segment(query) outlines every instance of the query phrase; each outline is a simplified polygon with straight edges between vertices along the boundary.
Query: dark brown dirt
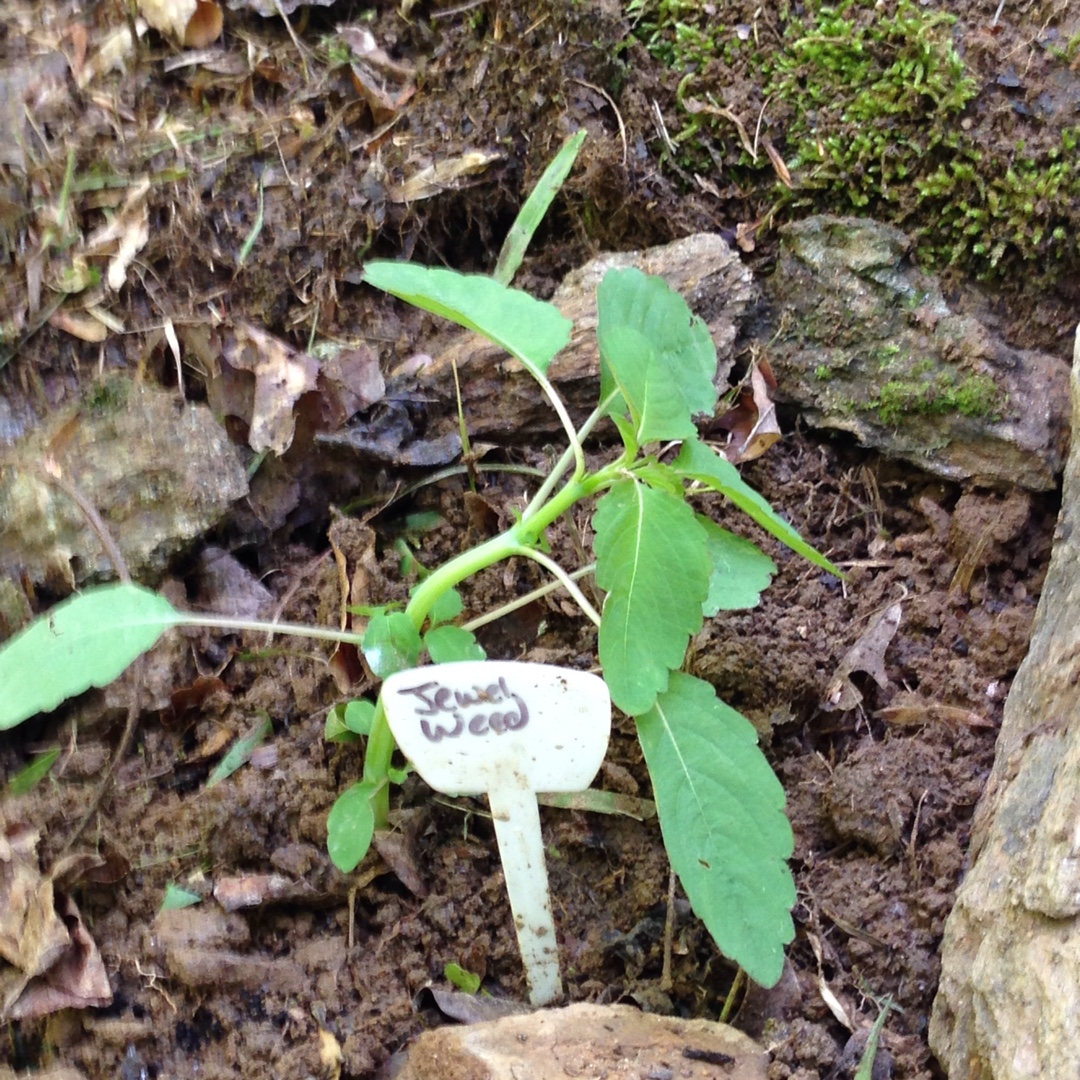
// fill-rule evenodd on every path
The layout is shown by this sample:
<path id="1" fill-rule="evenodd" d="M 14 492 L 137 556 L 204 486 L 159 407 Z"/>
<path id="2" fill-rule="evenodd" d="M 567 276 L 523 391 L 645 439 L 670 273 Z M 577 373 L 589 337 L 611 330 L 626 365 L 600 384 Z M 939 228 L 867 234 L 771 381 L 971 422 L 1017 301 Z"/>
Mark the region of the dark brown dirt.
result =
<path id="1" fill-rule="evenodd" d="M 420 67 L 419 92 L 387 133 L 317 43 L 347 12 L 310 11 L 308 77 L 280 21 L 227 14 L 227 76 L 201 64 L 163 73 L 162 60 L 176 51 L 151 34 L 137 65 L 103 79 L 109 92 L 45 95 L 28 185 L 6 172 L 4 320 L 17 351 L 1 374 L 11 428 L 87 391 L 96 370 L 136 369 L 175 386 L 175 366 L 159 325 L 204 325 L 213 314 L 246 318 L 303 347 L 310 333 L 370 342 L 388 364 L 419 349 L 435 323 L 406 314 L 355 284 L 359 258 L 373 251 L 474 270 L 489 269 L 522 197 L 566 134 L 584 125 L 591 137 L 518 282 L 547 295 L 562 272 L 603 248 L 630 248 L 760 218 L 760 196 L 680 191 L 678 176 L 659 169 L 651 101 L 673 105 L 674 81 L 633 39 L 617 6 L 496 3 L 399 15 L 385 5 L 366 24 L 393 57 Z M 851 579 L 845 584 L 781 550 L 717 501 L 702 508 L 763 543 L 781 569 L 758 609 L 716 617 L 693 643 L 691 668 L 755 723 L 786 789 L 797 840 L 798 933 L 781 986 L 740 998 L 734 1020 L 771 1049 L 773 1079 L 852 1076 L 850 1034 L 828 1009 L 823 985 L 863 1028 L 887 995 L 898 1005 L 882 1036 L 900 1078 L 937 1077 L 925 1040 L 943 924 L 961 875 L 972 814 L 990 765 L 1004 697 L 1024 652 L 1049 553 L 1056 511 L 1053 497 L 959 489 L 845 445 L 793 432 L 744 475 Z M 395 807 L 405 854 L 365 863 L 356 881 L 333 870 L 325 851 L 326 815 L 336 795 L 361 772 L 360 754 L 322 741 L 325 712 L 344 696 L 317 648 L 201 634 L 166 643 L 153 665 L 177 689 L 218 674 L 225 687 L 181 716 L 143 715 L 135 745 L 79 846 L 119 854 L 131 867 L 119 883 L 81 887 L 78 903 L 109 969 L 113 1006 L 9 1025 L 0 1062 L 22 1069 L 60 1062 L 102 1076 L 336 1076 L 327 1046 L 340 1047 L 340 1076 L 369 1077 L 433 1018 L 412 1001 L 452 961 L 480 975 L 492 995 L 525 996 L 492 830 L 481 800 L 442 801 L 411 777 Z M 735 975 L 683 904 L 678 908 L 671 990 L 660 990 L 668 868 L 656 823 L 550 809 L 542 811 L 568 996 L 716 1018 Z M 35 330 L 17 238 L 40 240 L 44 211 L 60 190 L 69 146 L 82 176 L 101 162 L 122 177 L 182 167 L 183 178 L 153 186 L 150 239 L 113 308 L 131 332 L 89 345 L 48 324 Z M 243 507 L 214 536 L 285 600 L 284 618 L 335 621 L 338 573 L 325 551 L 331 508 L 424 475 L 315 453 L 301 438 L 283 464 L 265 466 L 271 494 L 300 477 L 304 497 L 278 521 Z M 66 752 L 52 779 L 2 812 L 43 830 L 42 865 L 48 865 L 96 789 L 124 718 L 93 697 L 73 713 L 33 722 L 0 738 L 0 775 L 11 775 L 37 746 L 62 744 Z M 475 498 L 459 478 L 431 486 L 372 520 L 378 549 L 369 588 L 375 604 L 405 596 L 394 541 L 403 535 L 430 566 L 488 534 L 520 499 L 526 480 L 501 474 Z M 542 601 L 480 632 L 489 655 L 591 667 L 596 654 L 593 627 L 557 600 Z M 9 64 L 29 63 L 41 47 L 75 54 L 81 26 L 93 44 L 124 22 L 124 5 L 108 0 L 89 12 L 11 7 L 0 37 Z M 840 659 L 879 612 L 900 600 L 904 618 L 885 658 L 887 689 L 856 673 L 864 705 L 844 713 L 819 707 Z M 271 874 L 291 882 L 288 898 L 225 917 L 211 903 L 155 920 L 167 882 L 203 893 L 236 876 Z M 1015 345 L 1061 348 L 1070 285 L 996 297 L 999 319 Z M 475 147 L 500 149 L 503 159 L 456 190 L 406 205 L 387 190 L 425 165 Z M 617 720 L 600 787 L 648 797 L 648 777 L 630 721 Z M 533 564 L 489 570 L 465 590 L 466 610 L 477 615 L 541 583 Z M 266 717 L 274 724 L 268 747 L 222 785 L 204 785 L 225 747 Z M 102 201 L 76 197 L 72 235 L 102 223 Z M 265 222 L 249 261 L 238 257 L 256 219 L 258 174 L 265 180 Z M 492 456 L 542 464 L 546 447 L 513 447 Z M 417 532 L 404 515 L 435 510 L 439 523 Z M 156 137 L 162 118 L 199 139 Z M 754 258 L 767 270 L 771 238 L 762 232 Z M 184 371 L 189 396 L 205 394 L 198 371 Z M 195 587 L 180 565 L 171 588 Z M 20 20 L 41 27 L 33 42 L 22 36 Z"/>

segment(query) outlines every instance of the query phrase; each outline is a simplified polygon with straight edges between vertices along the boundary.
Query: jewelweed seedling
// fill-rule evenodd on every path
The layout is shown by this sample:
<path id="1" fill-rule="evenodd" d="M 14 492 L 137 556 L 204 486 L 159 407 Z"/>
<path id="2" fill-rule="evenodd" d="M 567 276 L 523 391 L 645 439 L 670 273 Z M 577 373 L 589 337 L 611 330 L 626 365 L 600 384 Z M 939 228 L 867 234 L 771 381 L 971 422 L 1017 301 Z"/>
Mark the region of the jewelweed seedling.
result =
<path id="1" fill-rule="evenodd" d="M 364 634 L 217 618 L 178 612 L 164 598 L 130 583 L 90 590 L 58 606 L 0 648 L 0 728 L 7 728 L 90 687 L 107 684 L 172 625 L 203 625 L 284 632 L 359 644 L 374 675 L 384 679 L 417 665 L 425 652 L 433 662 L 479 659 L 484 654 L 471 633 L 454 622 L 462 608 L 456 586 L 487 567 L 515 557 L 532 559 L 549 571 L 598 628 L 598 657 L 613 704 L 634 719 L 652 781 L 665 846 L 688 897 L 720 949 L 759 983 L 773 986 L 782 972 L 784 945 L 793 938 L 794 881 L 786 862 L 794 849 L 782 789 L 759 746 L 753 725 L 717 698 L 712 685 L 682 670 L 689 640 L 718 610 L 753 606 L 776 569 L 770 558 L 746 540 L 718 526 L 689 503 L 688 495 L 717 491 L 795 552 L 832 573 L 840 573 L 743 481 L 734 466 L 699 437 L 693 418 L 711 414 L 717 405 L 716 352 L 706 326 L 662 279 L 631 269 L 610 270 L 598 289 L 599 403 L 578 428 L 546 373 L 553 358 L 570 340 L 572 325 L 555 307 L 491 278 L 405 263 L 371 262 L 363 273 L 369 284 L 484 335 L 516 358 L 536 379 L 563 424 L 568 446 L 510 528 L 425 574 L 402 610 L 375 609 Z M 334 733 L 366 737 L 363 777 L 340 796 L 328 817 L 328 846 L 334 862 L 347 873 L 356 867 L 388 819 L 391 783 L 404 775 L 392 765 L 396 746 L 381 700 L 335 714 Z M 571 507 L 594 500 L 595 582 L 606 593 L 601 612 L 595 610 L 571 574 L 548 555 L 547 532 Z M 609 463 L 589 468 L 583 442 L 604 419 L 610 419 L 622 444 Z"/>

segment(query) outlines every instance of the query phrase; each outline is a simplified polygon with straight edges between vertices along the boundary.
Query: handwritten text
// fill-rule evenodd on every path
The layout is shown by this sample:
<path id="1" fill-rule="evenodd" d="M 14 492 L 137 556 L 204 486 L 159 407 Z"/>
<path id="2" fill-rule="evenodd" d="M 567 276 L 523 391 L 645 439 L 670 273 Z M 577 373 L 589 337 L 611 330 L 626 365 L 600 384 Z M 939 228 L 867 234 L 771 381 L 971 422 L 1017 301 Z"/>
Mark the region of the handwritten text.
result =
<path id="1" fill-rule="evenodd" d="M 529 720 L 528 707 L 523 699 L 509 689 L 505 677 L 485 687 L 472 686 L 471 691 L 455 690 L 444 686 L 433 680 L 412 687 L 402 688 L 397 691 L 402 696 L 411 695 L 421 703 L 415 710 L 415 715 L 421 719 L 420 726 L 425 737 L 434 743 L 446 738 L 456 738 L 466 733 L 480 737 L 494 731 L 497 735 L 525 727 Z"/>

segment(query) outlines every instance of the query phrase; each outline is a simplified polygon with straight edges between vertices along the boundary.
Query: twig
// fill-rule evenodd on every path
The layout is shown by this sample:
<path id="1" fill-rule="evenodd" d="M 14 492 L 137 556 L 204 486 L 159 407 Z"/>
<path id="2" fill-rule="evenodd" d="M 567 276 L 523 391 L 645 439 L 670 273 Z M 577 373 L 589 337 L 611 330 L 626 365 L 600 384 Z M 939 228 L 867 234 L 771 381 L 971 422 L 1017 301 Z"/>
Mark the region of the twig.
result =
<path id="1" fill-rule="evenodd" d="M 673 988 L 672 963 L 673 942 L 675 919 L 676 879 L 675 871 L 671 869 L 669 875 L 669 880 L 667 896 L 667 906 L 664 931 L 662 972 L 660 982 L 660 989 L 666 993 Z"/>
<path id="2" fill-rule="evenodd" d="M 101 804 L 132 741 L 140 712 L 145 657 L 140 655 L 133 666 L 132 694 L 124 729 L 105 774 L 85 812 L 59 850 L 58 858 L 68 851 L 81 835 Z M 98 537 L 119 579 L 126 584 L 131 583 L 130 571 L 119 548 L 97 510 L 74 483 L 65 477 L 55 459 L 47 458 L 40 471 L 47 481 L 67 495 L 76 505 Z"/>
<path id="3" fill-rule="evenodd" d="M 603 88 L 579 78 L 573 78 L 572 81 L 594 91 L 604 97 L 614 112 L 618 125 L 623 152 L 622 163 L 624 167 L 628 164 L 628 143 L 625 125 L 621 114 L 612 97 Z"/>
<path id="4" fill-rule="evenodd" d="M 455 15 L 460 14 L 480 6 L 488 2 L 488 0 L 468 0 L 468 2 L 459 5 L 455 7 L 432 12 L 430 17 L 433 21 L 441 19 L 449 18 Z"/>

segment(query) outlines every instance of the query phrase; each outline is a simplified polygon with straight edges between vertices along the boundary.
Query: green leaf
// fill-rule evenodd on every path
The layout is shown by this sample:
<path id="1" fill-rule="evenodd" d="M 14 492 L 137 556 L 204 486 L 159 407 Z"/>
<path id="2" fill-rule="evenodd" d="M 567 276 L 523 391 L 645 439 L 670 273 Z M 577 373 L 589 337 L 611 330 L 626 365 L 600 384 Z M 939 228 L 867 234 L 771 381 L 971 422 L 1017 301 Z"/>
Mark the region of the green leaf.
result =
<path id="1" fill-rule="evenodd" d="M 357 742 L 360 736 L 366 736 L 370 734 L 376 706 L 371 702 L 364 699 L 357 699 L 336 705 L 328 712 L 324 728 L 324 737 L 326 741 L 347 744 Z"/>
<path id="2" fill-rule="evenodd" d="M 598 330 L 598 340 L 603 370 L 610 372 L 632 417 L 637 441 L 641 444 L 662 440 L 696 437 L 697 431 L 677 383 L 657 360 L 656 352 L 651 342 L 638 329 L 620 324 L 601 324 Z"/>
<path id="3" fill-rule="evenodd" d="M 796 530 L 777 514 L 765 498 L 744 482 L 733 464 L 699 440 L 686 440 L 674 465 L 675 470 L 688 479 L 699 481 L 707 487 L 724 495 L 747 514 L 758 524 L 791 549 L 816 565 L 841 578 L 846 576 L 824 556 L 803 540 Z"/>
<path id="4" fill-rule="evenodd" d="M 374 718 L 376 707 L 374 703 L 365 699 L 354 699 L 346 704 L 344 712 L 344 725 L 352 732 L 358 735 L 366 736 L 370 734 Z"/>
<path id="5" fill-rule="evenodd" d="M 465 993 L 474 995 L 478 993 L 482 981 L 479 975 L 465 969 L 456 963 L 451 962 L 444 965 L 444 976 L 453 986 Z"/>
<path id="6" fill-rule="evenodd" d="M 206 788 L 208 790 L 227 779 L 250 759 L 252 753 L 272 731 L 272 721 L 267 719 L 247 735 L 236 741 L 207 779 Z"/>
<path id="7" fill-rule="evenodd" d="M 431 607 L 428 616 L 432 628 L 444 623 L 449 622 L 458 616 L 464 609 L 464 603 L 457 589 L 451 588 L 438 597 Z"/>
<path id="8" fill-rule="evenodd" d="M 637 457 L 639 449 L 635 424 L 627 417 L 616 411 L 611 410 L 615 408 L 614 404 L 608 414 L 615 425 L 626 449 L 628 460 L 632 460 Z M 618 408 L 625 409 L 625 403 L 619 399 Z"/>
<path id="9" fill-rule="evenodd" d="M 594 518 L 597 585 L 607 591 L 599 635 L 599 656 L 614 703 L 631 716 L 651 709 L 657 694 L 668 686 L 668 672 L 682 665 L 689 637 L 703 625 L 702 604 L 708 595 L 710 570 L 705 534 L 690 507 L 680 498 L 629 479 L 617 482 L 598 503 Z"/>
<path id="10" fill-rule="evenodd" d="M 158 911 L 163 912 L 173 910 L 180 910 L 201 903 L 204 898 L 198 894 L 184 889 L 172 882 L 168 882 L 166 888 L 165 895 Z"/>
<path id="11" fill-rule="evenodd" d="M 349 787 L 335 802 L 328 816 L 328 851 L 335 866 L 344 873 L 351 873 L 365 856 L 370 847 L 374 832 L 374 813 L 370 802 L 377 785 L 369 782 L 358 782 Z"/>
<path id="12" fill-rule="evenodd" d="M 424 638 L 424 642 L 433 663 L 438 664 L 468 660 L 486 660 L 486 653 L 471 632 L 455 625 L 443 625 L 428 631 Z"/>
<path id="13" fill-rule="evenodd" d="M 631 268 L 608 271 L 598 289 L 598 337 L 601 343 L 601 400 L 623 386 L 615 371 L 624 360 L 612 347 L 614 343 L 608 332 L 613 328 L 620 327 L 635 331 L 648 341 L 652 349 L 650 364 L 653 372 L 646 381 L 649 386 L 666 381 L 680 402 L 680 419 L 714 412 L 718 396 L 713 382 L 717 365 L 716 351 L 707 327 L 702 320 L 692 315 L 684 299 L 661 278 Z M 663 434 L 660 426 L 650 423 L 650 439 L 678 438 L 683 436 Z M 616 401 L 608 412 L 624 412 L 627 403 Z M 609 356 L 604 355 L 605 337 L 609 346 Z M 641 357 L 631 357 L 632 362 L 640 365 Z"/>
<path id="14" fill-rule="evenodd" d="M 697 515 L 697 520 L 705 530 L 708 538 L 708 551 L 712 566 L 709 593 L 702 610 L 706 617 L 713 617 L 718 611 L 754 608 L 760 601 L 760 594 L 770 583 L 777 570 L 775 562 L 752 542 L 723 528 L 704 515 Z"/>
<path id="15" fill-rule="evenodd" d="M 345 722 L 346 703 L 338 703 L 328 712 L 324 725 L 324 739 L 328 742 L 343 744 L 352 744 L 359 741 L 359 736 L 348 728 Z"/>
<path id="16" fill-rule="evenodd" d="M 402 768 L 397 768 L 392 766 L 387 768 L 387 776 L 391 783 L 400 786 L 404 784 L 409 775 L 414 771 L 412 765 L 408 763 Z"/>
<path id="17" fill-rule="evenodd" d="M 514 221 L 499 254 L 493 276 L 496 281 L 508 286 L 517 272 L 534 233 L 566 179 L 575 161 L 586 136 L 586 131 L 582 130 L 566 140 L 561 149 L 545 170 Z"/>
<path id="18" fill-rule="evenodd" d="M 0 730 L 8 729 L 37 714 L 53 710 L 64 701 L 93 687 L 102 687 L 113 681 L 140 655 L 152 647 L 164 631 L 184 619 L 162 596 L 139 586 L 125 583 L 90 590 L 68 599 L 15 635 L 0 650 Z"/>
<path id="19" fill-rule="evenodd" d="M 414 667 L 417 663 L 422 646 L 419 634 L 410 617 L 403 612 L 388 612 L 382 611 L 373 616 L 364 635 L 362 649 L 372 671 L 378 678 L 383 679 L 399 671 Z"/>
<path id="20" fill-rule="evenodd" d="M 406 515 L 404 523 L 404 532 L 410 536 L 420 536 L 437 528 L 443 524 L 443 517 L 436 511 L 430 510 L 412 512 Z"/>
<path id="21" fill-rule="evenodd" d="M 553 357 L 569 343 L 572 324 L 552 305 L 481 275 L 467 275 L 444 269 L 399 262 L 368 262 L 364 269 L 364 280 L 420 308 L 445 317 L 464 327 L 477 331 L 515 356 L 535 375 L 545 373 Z"/>
<path id="22" fill-rule="evenodd" d="M 19 796 L 27 794 L 46 776 L 61 753 L 61 749 L 56 747 L 37 755 L 35 759 L 12 776 L 7 785 L 8 794 L 12 796 Z"/>
<path id="23" fill-rule="evenodd" d="M 684 499 L 684 480 L 671 466 L 651 457 L 634 466 L 633 472 L 636 477 L 655 489 L 667 491 L 681 499 Z"/>
<path id="24" fill-rule="evenodd" d="M 684 673 L 672 673 L 668 690 L 659 696 L 653 709 L 637 719 L 638 733 L 651 776 L 665 845 L 693 908 L 724 954 L 739 964 L 761 985 L 769 988 L 779 980 L 784 962 L 783 948 L 795 935 L 790 912 L 797 895 L 788 862 L 793 850 L 793 833 L 784 812 L 784 791 L 758 745 L 753 725 L 717 698 L 711 685 Z"/>

